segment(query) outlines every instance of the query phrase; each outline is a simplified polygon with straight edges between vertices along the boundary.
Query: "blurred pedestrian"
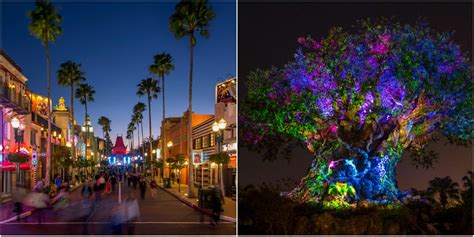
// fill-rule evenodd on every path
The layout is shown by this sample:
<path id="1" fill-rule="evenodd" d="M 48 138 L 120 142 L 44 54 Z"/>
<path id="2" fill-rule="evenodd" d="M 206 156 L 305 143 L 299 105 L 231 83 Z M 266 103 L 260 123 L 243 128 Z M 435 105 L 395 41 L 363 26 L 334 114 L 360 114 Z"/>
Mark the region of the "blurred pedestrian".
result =
<path id="1" fill-rule="evenodd" d="M 33 191 L 36 192 L 40 193 L 44 193 L 45 191 L 45 179 L 43 178 L 37 182 L 35 186 Z"/>
<path id="2" fill-rule="evenodd" d="M 150 182 L 150 188 L 151 188 L 150 190 L 152 198 L 152 199 L 156 199 L 157 197 L 157 192 L 158 186 L 155 180 L 153 178 Z"/>
<path id="3" fill-rule="evenodd" d="M 81 191 L 81 195 L 83 199 L 84 202 L 88 202 L 89 201 L 91 196 L 92 196 L 92 189 L 90 185 L 90 181 L 88 181 L 88 182 L 84 184 Z"/>
<path id="4" fill-rule="evenodd" d="M 110 178 L 111 184 L 112 192 L 115 192 L 115 186 L 117 182 L 117 178 L 116 178 L 115 174 Z"/>
<path id="5" fill-rule="evenodd" d="M 221 193 L 219 189 L 217 188 L 215 188 L 212 197 L 212 201 L 211 205 L 212 213 L 212 217 L 213 219 L 211 223 L 210 223 L 213 227 L 217 226 L 218 223 L 220 219 L 220 214 L 222 210 L 222 202 L 220 193 Z"/>
<path id="6" fill-rule="evenodd" d="M 52 199 L 51 203 L 54 203 L 54 211 L 56 211 L 56 212 L 61 209 L 65 209 L 65 208 L 69 207 L 70 203 L 69 197 L 69 193 L 67 192 L 65 187 L 61 187 L 58 192 L 58 195 L 54 198 Z"/>
<path id="7" fill-rule="evenodd" d="M 142 200 L 145 200 L 145 196 L 147 183 L 146 182 L 144 178 L 142 176 L 139 181 L 139 187 L 140 195 Z"/>
<path id="8" fill-rule="evenodd" d="M 93 185 L 93 189 L 95 196 L 95 201 L 97 202 L 101 201 L 101 192 L 102 192 L 100 183 L 99 182 L 95 182 L 94 187 Z"/>
<path id="9" fill-rule="evenodd" d="M 60 175 L 58 174 L 56 174 L 54 179 L 54 183 L 58 188 L 62 186 L 62 180 Z"/>
<path id="10" fill-rule="evenodd" d="M 105 189 L 105 194 L 110 194 L 112 191 L 111 178 L 109 178 L 106 184 Z"/>
<path id="11" fill-rule="evenodd" d="M 139 178 L 136 173 L 133 173 L 132 176 L 133 187 L 136 191 L 138 181 L 138 177 Z"/>

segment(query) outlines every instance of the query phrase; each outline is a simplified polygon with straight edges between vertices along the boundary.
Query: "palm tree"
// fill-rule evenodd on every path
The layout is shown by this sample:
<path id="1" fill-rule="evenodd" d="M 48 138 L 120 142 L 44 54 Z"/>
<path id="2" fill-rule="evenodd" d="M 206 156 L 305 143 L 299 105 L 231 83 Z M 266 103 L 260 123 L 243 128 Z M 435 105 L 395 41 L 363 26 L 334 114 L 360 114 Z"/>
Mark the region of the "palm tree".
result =
<path id="1" fill-rule="evenodd" d="M 130 140 L 129 141 L 129 146 L 131 150 L 132 148 L 131 144 L 132 134 L 133 132 L 130 127 L 130 123 L 129 126 L 127 129 L 126 135 L 126 139 Z"/>
<path id="2" fill-rule="evenodd" d="M 163 116 L 163 120 L 161 121 L 165 122 L 165 83 L 164 76 L 169 74 L 171 70 L 174 70 L 173 59 L 171 55 L 166 53 L 162 53 L 154 56 L 154 63 L 149 67 L 149 71 L 150 73 L 155 74 L 161 77 L 162 86 Z M 162 142 L 163 154 L 165 154 L 164 145 L 166 141 L 165 131 L 163 129 L 163 133 L 161 134 L 162 138 Z M 166 163 L 162 162 L 163 163 L 162 172 L 164 178 L 165 173 L 164 171 L 165 169 L 164 164 Z M 165 155 L 163 155 L 163 159 L 166 159 Z"/>
<path id="3" fill-rule="evenodd" d="M 144 103 L 140 102 L 138 102 L 133 108 L 133 112 L 137 119 L 138 124 L 137 125 L 139 130 L 141 124 L 142 143 L 139 142 L 139 143 L 142 148 L 143 154 L 144 156 L 144 152 L 143 139 L 144 134 L 143 131 L 143 113 L 146 109 L 146 105 Z"/>
<path id="4" fill-rule="evenodd" d="M 190 63 L 189 86 L 188 131 L 188 155 L 190 162 L 190 167 L 193 167 L 192 158 L 192 115 L 192 95 L 193 49 L 196 43 L 196 33 L 206 38 L 209 36 L 209 23 L 215 16 L 214 12 L 207 4 L 207 0 L 189 1 L 182 1 L 176 5 L 174 14 L 170 18 L 170 28 L 177 39 L 189 36 L 190 54 Z M 188 183 L 188 197 L 194 197 L 193 180 L 193 169 L 190 168 Z"/>
<path id="5" fill-rule="evenodd" d="M 149 133 L 150 137 L 149 142 L 149 155 L 150 161 L 152 161 L 152 143 L 153 139 L 152 134 L 151 111 L 151 101 L 152 99 L 156 99 L 158 98 L 158 94 L 160 91 L 160 87 L 156 84 L 158 84 L 157 80 L 150 78 L 146 78 L 141 81 L 137 86 L 138 87 L 137 94 L 139 97 L 146 95 L 147 97 L 148 102 L 149 126 Z M 150 162 L 151 166 L 150 169 L 151 167 L 152 178 L 154 178 L 154 175 L 153 164 L 154 163 Z"/>
<path id="6" fill-rule="evenodd" d="M 62 22 L 62 18 L 52 4 L 46 1 L 36 1 L 35 4 L 36 8 L 33 10 L 28 12 L 27 14 L 31 21 L 28 27 L 30 33 L 41 41 L 45 47 L 46 55 L 47 83 L 47 91 L 48 101 L 47 106 L 48 114 L 48 129 L 47 136 L 46 159 L 46 183 L 50 183 L 51 147 L 51 111 L 50 106 L 51 96 L 51 90 L 50 86 L 51 82 L 50 63 L 50 57 L 49 44 L 55 42 L 58 37 L 62 34 L 62 29 L 59 24 Z"/>
<path id="7" fill-rule="evenodd" d="M 127 129 L 127 138 L 130 137 L 130 151 L 133 155 L 134 153 L 134 132 L 136 128 L 134 121 L 133 120 L 129 122 Z"/>
<path id="8" fill-rule="evenodd" d="M 141 143 L 140 136 L 140 119 L 138 114 L 134 113 L 133 112 L 131 119 L 131 123 L 133 123 L 134 127 L 134 131 L 136 128 L 137 132 L 137 148 L 139 149 Z"/>
<path id="9" fill-rule="evenodd" d="M 104 140 L 106 141 L 106 134 L 108 137 L 110 130 L 111 132 L 111 120 L 108 118 L 104 116 L 101 116 L 98 120 L 98 124 L 101 125 L 103 133 L 103 136 Z M 106 142 L 105 142 L 105 146 L 106 146 L 105 150 L 107 151 L 108 150 L 107 146 L 107 142 Z"/>
<path id="10" fill-rule="evenodd" d="M 429 186 L 427 191 L 432 195 L 436 193 L 440 194 L 439 195 L 439 201 L 443 208 L 444 209 L 445 209 L 449 198 L 456 200 L 456 201 L 459 200 L 459 194 L 458 183 L 453 181 L 450 176 L 447 176 L 443 178 L 437 177 L 429 182 L 430 186 Z"/>
<path id="11" fill-rule="evenodd" d="M 64 87 L 70 87 L 70 92 L 71 114 L 71 119 L 72 123 L 71 130 L 71 134 L 74 134 L 75 134 L 74 130 L 75 126 L 74 121 L 75 121 L 74 116 L 74 86 L 78 86 L 80 82 L 85 80 L 84 73 L 81 69 L 81 64 L 76 63 L 71 61 L 66 61 L 60 65 L 60 69 L 57 72 L 57 76 L 58 84 Z M 74 159 L 76 156 L 75 140 L 75 135 L 72 135 L 72 152 Z"/>
<path id="12" fill-rule="evenodd" d="M 85 122 L 87 127 L 87 120 L 88 116 L 90 118 L 88 115 L 87 102 L 93 102 L 94 100 L 93 95 L 94 97 L 95 91 L 94 89 L 93 91 L 93 87 L 88 84 L 80 84 L 76 90 L 75 97 L 79 99 L 81 104 L 85 105 Z M 87 159 L 87 140 L 89 137 L 89 131 L 88 126 L 86 130 L 85 149 L 85 159 Z"/>

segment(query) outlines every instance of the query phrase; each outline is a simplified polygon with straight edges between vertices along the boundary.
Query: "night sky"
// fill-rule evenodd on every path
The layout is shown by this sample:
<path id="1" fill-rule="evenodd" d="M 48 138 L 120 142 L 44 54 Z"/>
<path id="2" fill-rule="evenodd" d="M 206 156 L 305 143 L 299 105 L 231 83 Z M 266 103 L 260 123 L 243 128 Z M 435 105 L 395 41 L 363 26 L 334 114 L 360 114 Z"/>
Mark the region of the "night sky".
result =
<path id="1" fill-rule="evenodd" d="M 153 61 L 153 56 L 163 51 L 171 54 L 174 59 L 175 70 L 166 79 L 166 116 L 180 116 L 188 109 L 189 49 L 188 38 L 177 40 L 169 30 L 169 17 L 174 11 L 176 1 L 138 3 L 54 3 L 63 17 L 63 35 L 51 46 L 52 72 L 52 94 L 53 104 L 57 104 L 59 97 L 63 96 L 69 106 L 70 95 L 69 88 L 62 88 L 57 84 L 56 73 L 61 63 L 70 60 L 81 63 L 86 75 L 87 82 L 93 86 L 96 92 L 94 102 L 88 106 L 89 113 L 98 135 L 103 136 L 97 121 L 100 116 L 109 117 L 112 121 L 112 138 L 115 142 L 115 135 L 126 135 L 126 129 L 130 120 L 132 108 L 138 101 L 147 102 L 145 97 L 140 98 L 136 97 L 136 88 L 140 80 L 151 76 L 148 72 L 148 67 Z M 214 97 L 215 83 L 235 74 L 236 54 L 236 41 L 235 2 L 210 2 L 216 16 L 210 25 L 210 39 L 198 38 L 194 53 L 194 63 L 193 110 L 198 113 L 214 114 Z M 27 84 L 32 91 L 45 95 L 47 94 L 45 53 L 44 46 L 30 34 L 27 28 L 29 21 L 26 15 L 27 11 L 35 8 L 33 3 L 8 3 L 1 3 L 1 46 L 7 53 L 23 70 L 24 75 L 29 79 Z M 160 93 L 159 99 L 152 102 L 153 134 L 155 138 L 159 133 L 162 115 L 162 102 Z M 84 107 L 75 99 L 75 113 L 78 123 L 83 124 L 84 118 Z M 144 112 L 144 130 L 148 132 L 148 110 Z"/>
<path id="2" fill-rule="evenodd" d="M 329 29 L 335 26 L 341 26 L 346 30 L 359 19 L 382 16 L 389 17 L 394 16 L 403 23 L 414 23 L 418 17 L 425 17 L 433 28 L 439 31 L 455 31 L 454 40 L 461 45 L 461 49 L 472 57 L 472 6 L 468 3 L 329 3 L 239 3 L 239 43 L 239 95 L 241 99 L 245 94 L 245 82 L 247 74 L 252 70 L 258 68 L 281 67 L 290 60 L 298 47 L 297 37 L 310 35 L 317 39 L 327 35 Z M 403 190 L 411 187 L 423 189 L 428 185 L 428 181 L 436 177 L 450 176 L 459 183 L 468 170 L 473 170 L 472 155 L 472 147 L 468 148 L 448 145 L 446 139 L 429 145 L 440 155 L 439 161 L 431 170 L 415 169 L 406 155 L 397 168 L 397 177 L 399 188 Z M 239 185 L 244 186 L 248 184 L 259 184 L 263 182 L 275 182 L 282 178 L 290 178 L 297 181 L 306 174 L 310 166 L 312 156 L 307 150 L 299 149 L 294 151 L 290 162 L 280 159 L 274 162 L 263 162 L 260 155 L 239 147 Z"/>

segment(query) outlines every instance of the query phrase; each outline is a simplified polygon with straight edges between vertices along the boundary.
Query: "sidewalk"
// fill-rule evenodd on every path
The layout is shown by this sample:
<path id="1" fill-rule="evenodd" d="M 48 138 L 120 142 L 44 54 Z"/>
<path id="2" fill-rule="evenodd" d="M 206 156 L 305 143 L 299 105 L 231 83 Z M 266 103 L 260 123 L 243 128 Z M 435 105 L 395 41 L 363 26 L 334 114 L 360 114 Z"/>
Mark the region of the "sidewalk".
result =
<path id="1" fill-rule="evenodd" d="M 164 188 L 162 183 L 159 183 L 160 188 L 176 195 L 185 200 L 190 202 L 196 206 L 198 206 L 198 188 L 194 187 L 194 193 L 196 197 L 194 198 L 189 198 L 187 197 L 188 189 L 188 185 L 182 184 L 180 186 L 180 191 L 182 192 L 178 192 L 178 184 L 172 184 L 172 188 Z M 223 210 L 222 215 L 226 217 L 230 217 L 232 219 L 236 219 L 236 201 L 228 197 L 224 197 L 224 202 L 223 206 L 224 212 Z"/>

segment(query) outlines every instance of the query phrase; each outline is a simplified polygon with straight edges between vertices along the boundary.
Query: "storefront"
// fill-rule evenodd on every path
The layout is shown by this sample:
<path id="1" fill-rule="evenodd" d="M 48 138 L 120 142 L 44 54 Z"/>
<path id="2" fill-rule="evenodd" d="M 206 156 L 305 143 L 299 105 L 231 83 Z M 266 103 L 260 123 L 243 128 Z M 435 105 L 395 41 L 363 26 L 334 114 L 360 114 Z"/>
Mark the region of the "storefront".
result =
<path id="1" fill-rule="evenodd" d="M 237 182 L 236 178 L 237 168 L 237 144 L 234 140 L 234 142 L 229 143 L 222 146 L 223 151 L 228 153 L 229 157 L 229 162 L 228 164 L 223 166 L 223 175 L 225 190 L 225 195 L 233 198 L 234 199 L 236 198 Z"/>

